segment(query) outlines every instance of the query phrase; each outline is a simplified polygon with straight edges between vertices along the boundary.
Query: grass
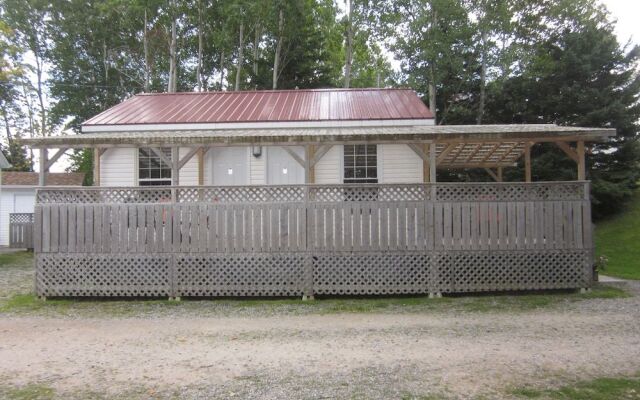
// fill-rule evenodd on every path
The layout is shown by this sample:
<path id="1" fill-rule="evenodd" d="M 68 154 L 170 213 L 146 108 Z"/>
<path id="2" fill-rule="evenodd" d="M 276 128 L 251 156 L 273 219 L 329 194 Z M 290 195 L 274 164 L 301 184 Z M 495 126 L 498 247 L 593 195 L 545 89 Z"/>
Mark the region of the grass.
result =
<path id="1" fill-rule="evenodd" d="M 629 296 L 622 289 L 604 285 L 598 285 L 589 293 L 565 292 L 551 292 L 531 294 L 497 294 L 431 299 L 425 296 L 368 298 L 334 298 L 303 302 L 299 299 L 250 299 L 184 300 L 180 302 L 172 302 L 165 300 L 103 300 L 81 299 L 51 299 L 44 301 L 38 299 L 32 294 L 16 294 L 4 301 L 0 300 L 0 313 L 21 314 L 36 314 L 74 316 L 138 317 L 148 315 L 172 314 L 178 312 L 183 316 L 190 315 L 281 315 L 355 313 L 365 313 L 384 312 L 388 313 L 465 312 L 481 313 L 492 312 L 520 312 L 562 305 L 592 299 L 609 299 Z"/>
<path id="2" fill-rule="evenodd" d="M 623 400 L 640 399 L 640 376 L 635 377 L 617 378 L 599 378 L 594 380 L 581 382 L 555 389 L 548 389 L 542 390 L 530 388 L 517 388 L 512 391 L 513 395 L 519 398 L 536 399 L 553 399 L 572 400 L 607 400 L 612 399 Z"/>
<path id="3" fill-rule="evenodd" d="M 0 268 L 7 267 L 17 267 L 29 265 L 33 265 L 33 253 L 26 251 L 17 251 L 19 252 L 5 253 L 0 253 Z"/>
<path id="4" fill-rule="evenodd" d="M 602 273 L 608 275 L 629 279 L 640 279 L 640 228 L 640 189 L 635 194 L 633 199 L 626 210 L 607 220 L 598 223 L 595 230 L 596 256 L 605 255 L 609 260 L 608 265 Z"/>

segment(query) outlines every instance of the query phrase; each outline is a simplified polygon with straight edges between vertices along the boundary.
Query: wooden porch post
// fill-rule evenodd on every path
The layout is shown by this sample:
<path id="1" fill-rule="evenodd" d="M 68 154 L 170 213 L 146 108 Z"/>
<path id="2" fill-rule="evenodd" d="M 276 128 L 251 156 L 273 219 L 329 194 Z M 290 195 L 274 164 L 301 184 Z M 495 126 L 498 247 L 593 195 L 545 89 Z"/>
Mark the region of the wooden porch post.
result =
<path id="1" fill-rule="evenodd" d="M 525 180 L 526 182 L 530 182 L 532 181 L 531 170 L 531 149 L 532 143 L 528 142 L 526 142 L 524 152 L 525 150 Z"/>
<path id="2" fill-rule="evenodd" d="M 586 179 L 585 153 L 584 141 L 578 141 L 576 150 L 578 155 L 577 168 L 577 179 L 582 181 Z"/>
<path id="3" fill-rule="evenodd" d="M 48 160 L 48 150 L 45 148 L 40 148 L 39 172 L 39 186 L 45 186 L 46 184 L 47 179 L 46 178 L 46 174 L 48 170 L 47 166 Z"/>
<path id="4" fill-rule="evenodd" d="M 171 180 L 173 186 L 179 186 L 179 172 L 180 168 L 179 166 L 180 162 L 179 153 L 179 147 L 171 147 Z"/>
<path id="5" fill-rule="evenodd" d="M 306 162 L 309 168 L 309 179 L 307 183 L 315 183 L 316 179 L 315 178 L 315 164 L 312 162 L 315 156 L 316 150 L 316 146 L 314 145 L 309 145 L 308 148 L 308 154 L 306 154 L 306 158 L 305 162 Z"/>
<path id="6" fill-rule="evenodd" d="M 428 160 L 423 160 L 423 182 L 425 183 L 429 183 L 431 179 L 430 172 L 430 163 L 431 157 L 430 155 Z M 423 150 L 424 154 L 430 154 L 430 144 L 425 144 Z"/>
<path id="7" fill-rule="evenodd" d="M 315 175 L 312 171 L 312 166 L 313 150 L 312 145 L 306 145 L 305 148 L 304 171 L 305 169 L 305 184 L 314 183 Z"/>
<path id="8" fill-rule="evenodd" d="M 433 142 L 429 145 L 429 182 L 432 183 L 436 183 L 436 173 L 437 165 L 436 148 L 436 144 L 437 143 Z"/>
<path id="9" fill-rule="evenodd" d="M 100 186 L 100 161 L 101 153 L 102 155 L 101 149 L 97 147 L 93 149 L 93 158 L 94 162 L 93 171 L 93 186 Z"/>
<path id="10" fill-rule="evenodd" d="M 197 153 L 198 175 L 198 185 L 203 187 L 204 183 L 204 148 L 200 148 Z"/>
<path id="11" fill-rule="evenodd" d="M 499 182 L 503 182 L 503 167 L 497 167 L 497 181 Z"/>

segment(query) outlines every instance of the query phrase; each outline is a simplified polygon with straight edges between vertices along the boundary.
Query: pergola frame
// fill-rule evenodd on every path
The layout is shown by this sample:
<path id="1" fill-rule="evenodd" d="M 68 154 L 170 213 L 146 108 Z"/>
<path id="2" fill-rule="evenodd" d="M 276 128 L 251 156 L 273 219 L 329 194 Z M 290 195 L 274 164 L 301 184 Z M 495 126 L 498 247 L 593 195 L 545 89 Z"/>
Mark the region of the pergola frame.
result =
<path id="1" fill-rule="evenodd" d="M 179 185 L 179 170 L 197 154 L 198 160 L 198 181 L 201 186 L 204 182 L 203 161 L 205 152 L 211 147 L 245 146 L 281 146 L 298 163 L 304 168 L 306 183 L 315 183 L 314 165 L 335 145 L 354 144 L 406 144 L 423 162 L 424 182 L 435 182 L 437 168 L 461 169 L 474 168 L 484 169 L 493 180 L 502 182 L 502 172 L 505 167 L 515 166 L 520 158 L 524 156 L 525 182 L 531 182 L 531 148 L 537 143 L 554 143 L 577 164 L 577 180 L 585 180 L 585 141 L 602 141 L 616 134 L 614 129 L 563 127 L 554 125 L 472 125 L 466 126 L 363 127 L 310 129 L 242 129 L 232 130 L 108 132 L 40 138 L 24 139 L 24 143 L 40 150 L 40 186 L 46 186 L 46 172 L 70 148 L 94 148 L 94 183 L 99 186 L 100 166 L 100 156 L 106 149 L 128 147 L 149 147 L 172 169 L 172 185 Z M 306 154 L 302 157 L 291 150 L 291 146 L 304 146 Z M 159 148 L 170 147 L 173 153 L 170 161 Z M 185 156 L 179 158 L 179 147 L 191 148 Z M 48 151 L 51 147 L 59 149 L 52 157 L 48 158 Z"/>

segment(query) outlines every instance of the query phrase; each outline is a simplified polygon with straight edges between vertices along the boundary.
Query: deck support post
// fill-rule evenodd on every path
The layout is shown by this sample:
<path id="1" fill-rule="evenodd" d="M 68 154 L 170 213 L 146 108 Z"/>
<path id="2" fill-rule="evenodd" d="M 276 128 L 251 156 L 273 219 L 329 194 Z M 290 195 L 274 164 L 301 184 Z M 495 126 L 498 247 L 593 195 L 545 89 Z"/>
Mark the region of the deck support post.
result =
<path id="1" fill-rule="evenodd" d="M 47 163 L 48 165 L 48 150 L 45 148 L 40 148 L 39 170 L 38 182 L 39 186 L 46 186 L 46 174 L 48 171 Z"/>
<path id="2" fill-rule="evenodd" d="M 525 161 L 525 182 L 531 183 L 530 182 L 532 181 L 531 168 L 531 151 L 532 143 L 530 142 L 526 142 L 524 151 Z"/>
<path id="3" fill-rule="evenodd" d="M 503 182 L 503 167 L 497 167 L 497 181 L 499 182 Z"/>
<path id="4" fill-rule="evenodd" d="M 305 183 L 310 184 L 315 183 L 315 169 L 313 166 L 312 162 L 314 155 L 314 151 L 315 149 L 313 145 L 305 145 L 305 157 L 304 161 L 305 177 Z"/>
<path id="5" fill-rule="evenodd" d="M 201 147 L 200 149 L 199 147 L 197 154 L 198 176 L 198 185 L 203 187 L 204 183 L 204 159 L 205 149 Z"/>
<path id="6" fill-rule="evenodd" d="M 430 166 L 430 156 L 428 156 L 427 160 L 423 160 L 423 182 L 425 183 L 429 183 L 431 179 Z M 425 144 L 423 149 L 423 153 L 427 155 L 430 155 L 430 144 Z"/>

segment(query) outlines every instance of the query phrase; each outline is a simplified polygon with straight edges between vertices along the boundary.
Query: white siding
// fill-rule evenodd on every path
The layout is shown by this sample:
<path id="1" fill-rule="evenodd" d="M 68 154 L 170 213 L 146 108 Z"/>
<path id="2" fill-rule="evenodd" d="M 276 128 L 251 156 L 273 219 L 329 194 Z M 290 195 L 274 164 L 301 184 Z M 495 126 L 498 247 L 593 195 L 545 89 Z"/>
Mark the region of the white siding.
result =
<path id="1" fill-rule="evenodd" d="M 249 166 L 249 184 L 254 185 L 262 185 L 266 184 L 266 155 L 267 149 L 264 145 L 262 148 L 262 155 L 257 158 L 253 156 L 251 147 L 249 145 L 248 150 Z"/>
<path id="2" fill-rule="evenodd" d="M 315 164 L 315 182 L 319 184 L 338 184 L 342 183 L 343 177 L 343 153 L 344 147 L 341 145 L 335 145 Z"/>
<path id="3" fill-rule="evenodd" d="M 423 163 L 421 158 L 411 150 L 408 146 L 403 144 L 395 145 L 383 144 L 385 145 L 378 145 L 378 174 L 380 183 L 419 183 L 423 182 Z"/>
<path id="4" fill-rule="evenodd" d="M 100 158 L 100 186 L 137 186 L 137 148 L 110 148 L 105 151 Z"/>
<path id="5" fill-rule="evenodd" d="M 198 155 L 196 154 L 181 168 L 179 176 L 179 184 L 182 186 L 194 186 L 198 185 Z M 191 151 L 191 148 L 180 148 L 179 153 L 181 159 L 185 156 Z"/>
<path id="6" fill-rule="evenodd" d="M 9 246 L 9 213 L 19 212 L 32 213 L 34 209 L 35 197 L 35 188 L 22 189 L 2 188 L 0 195 L 0 246 Z"/>

